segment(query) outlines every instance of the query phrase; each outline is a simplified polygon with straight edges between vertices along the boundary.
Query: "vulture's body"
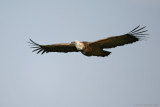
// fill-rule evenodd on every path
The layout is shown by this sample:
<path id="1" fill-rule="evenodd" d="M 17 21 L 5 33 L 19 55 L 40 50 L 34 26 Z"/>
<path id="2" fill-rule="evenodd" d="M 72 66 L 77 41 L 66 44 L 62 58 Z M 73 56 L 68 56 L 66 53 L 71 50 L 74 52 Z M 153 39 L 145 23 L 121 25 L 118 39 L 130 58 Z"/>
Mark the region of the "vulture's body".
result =
<path id="1" fill-rule="evenodd" d="M 118 36 L 114 36 L 107 38 L 99 40 L 92 42 L 81 42 L 77 41 L 77 40 L 70 43 L 57 44 L 49 45 L 40 45 L 36 43 L 30 39 L 30 44 L 34 45 L 34 46 L 30 48 L 34 48 L 36 49 L 32 52 L 37 51 L 37 53 L 40 53 L 41 51 L 41 54 L 51 52 L 65 52 L 63 53 L 72 52 L 80 52 L 85 55 L 88 56 L 99 56 L 103 57 L 107 56 L 112 52 L 102 50 L 105 49 L 110 48 L 114 48 L 118 46 L 122 46 L 126 44 L 128 44 L 141 40 L 141 38 L 144 36 L 137 36 L 140 35 L 145 35 L 147 34 L 142 34 L 148 30 L 140 31 L 146 27 L 139 28 L 139 26 L 138 26 L 130 32 L 126 34 Z"/>

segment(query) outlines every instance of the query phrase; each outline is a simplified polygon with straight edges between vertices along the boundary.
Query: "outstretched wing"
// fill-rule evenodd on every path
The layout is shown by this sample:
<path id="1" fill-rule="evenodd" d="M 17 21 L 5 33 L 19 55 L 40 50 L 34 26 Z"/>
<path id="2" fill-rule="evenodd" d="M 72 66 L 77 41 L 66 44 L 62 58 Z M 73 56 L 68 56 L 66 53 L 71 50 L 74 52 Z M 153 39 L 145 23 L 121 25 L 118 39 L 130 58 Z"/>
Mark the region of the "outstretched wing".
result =
<path id="1" fill-rule="evenodd" d="M 140 31 L 146 27 L 139 28 L 140 26 L 137 27 L 128 33 L 123 35 L 117 36 L 115 36 L 99 40 L 95 41 L 96 42 L 92 42 L 91 41 L 90 46 L 97 46 L 103 48 L 113 48 L 118 46 L 122 46 L 126 44 L 128 44 L 141 40 L 144 36 L 141 35 L 148 35 L 143 33 L 147 31 L 147 30 Z"/>
<path id="2" fill-rule="evenodd" d="M 31 52 L 33 52 L 37 51 L 37 55 L 39 53 L 44 54 L 42 53 L 55 52 L 66 52 L 64 53 L 69 52 L 78 52 L 78 51 L 74 45 L 70 43 L 59 44 L 47 45 L 40 45 L 36 43 L 30 39 L 29 38 L 30 42 L 27 42 L 33 45 L 31 48 L 36 48 Z"/>

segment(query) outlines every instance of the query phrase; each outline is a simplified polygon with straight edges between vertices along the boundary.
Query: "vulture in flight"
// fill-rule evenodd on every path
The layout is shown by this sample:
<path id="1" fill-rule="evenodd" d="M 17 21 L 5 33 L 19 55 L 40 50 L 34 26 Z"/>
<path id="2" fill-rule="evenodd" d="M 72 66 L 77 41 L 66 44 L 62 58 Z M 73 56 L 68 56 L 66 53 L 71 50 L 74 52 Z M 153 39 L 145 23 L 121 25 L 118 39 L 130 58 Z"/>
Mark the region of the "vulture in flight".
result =
<path id="1" fill-rule="evenodd" d="M 31 52 L 33 52 L 37 51 L 37 55 L 39 53 L 44 54 L 42 53 L 55 52 L 61 52 L 65 53 L 70 52 L 80 52 L 84 55 L 89 56 L 96 56 L 103 57 L 108 56 L 111 52 L 103 50 L 104 49 L 110 48 L 114 48 L 118 46 L 122 46 L 126 44 L 130 44 L 137 41 L 141 40 L 144 36 L 142 35 L 148 35 L 143 33 L 147 31 L 148 30 L 143 30 L 146 26 L 141 28 L 138 26 L 128 33 L 123 35 L 115 36 L 110 37 L 102 39 L 92 42 L 80 42 L 76 40 L 70 43 L 50 44 L 52 45 L 41 45 L 36 43 L 30 39 L 30 42 L 27 42 L 34 46 L 30 47 L 35 49 Z"/>

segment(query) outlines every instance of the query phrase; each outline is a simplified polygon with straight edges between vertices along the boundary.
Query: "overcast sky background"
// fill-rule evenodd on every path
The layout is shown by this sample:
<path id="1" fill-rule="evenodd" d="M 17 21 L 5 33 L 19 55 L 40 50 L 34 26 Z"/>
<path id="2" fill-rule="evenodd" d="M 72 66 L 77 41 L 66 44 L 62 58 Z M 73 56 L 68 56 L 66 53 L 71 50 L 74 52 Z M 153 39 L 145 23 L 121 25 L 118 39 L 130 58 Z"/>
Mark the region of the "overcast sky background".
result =
<path id="1" fill-rule="evenodd" d="M 140 106 L 147 104 L 153 107 L 160 107 L 160 47 L 159 49 L 160 43 L 160 1 L 158 0 L 75 0 L 0 0 L 0 44 L 1 48 L 0 57 L 0 107 L 131 107 Z M 111 36 L 120 35 L 128 32 L 139 25 L 147 26 L 148 32 L 147 39 L 133 44 L 115 48 L 108 50 L 112 52 L 112 54 L 105 58 L 97 57 L 87 57 L 79 53 L 69 53 L 65 54 L 61 53 L 50 53 L 42 55 L 32 53 L 32 49 L 28 45 L 29 38 L 40 44 L 49 44 L 70 42 L 74 40 L 85 41 L 93 41 Z"/>

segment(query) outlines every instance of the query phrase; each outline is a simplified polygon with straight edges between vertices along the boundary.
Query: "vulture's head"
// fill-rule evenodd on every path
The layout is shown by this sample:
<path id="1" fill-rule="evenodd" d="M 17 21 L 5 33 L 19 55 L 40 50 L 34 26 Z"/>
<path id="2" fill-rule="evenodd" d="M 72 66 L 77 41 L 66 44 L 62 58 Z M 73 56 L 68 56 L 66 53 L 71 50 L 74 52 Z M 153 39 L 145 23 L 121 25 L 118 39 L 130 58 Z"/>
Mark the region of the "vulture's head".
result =
<path id="1" fill-rule="evenodd" d="M 84 44 L 76 40 L 74 41 L 72 41 L 71 44 L 73 44 L 77 49 L 78 50 L 80 51 L 84 49 L 85 48 Z"/>

